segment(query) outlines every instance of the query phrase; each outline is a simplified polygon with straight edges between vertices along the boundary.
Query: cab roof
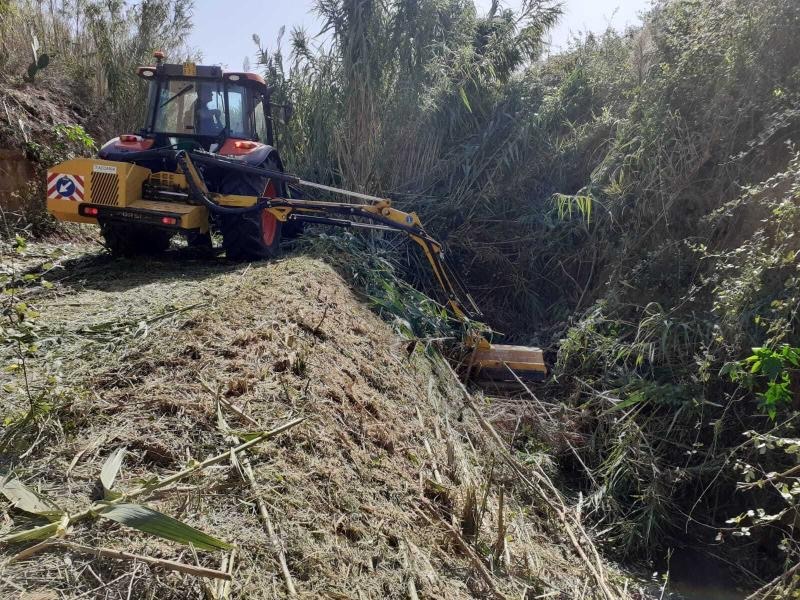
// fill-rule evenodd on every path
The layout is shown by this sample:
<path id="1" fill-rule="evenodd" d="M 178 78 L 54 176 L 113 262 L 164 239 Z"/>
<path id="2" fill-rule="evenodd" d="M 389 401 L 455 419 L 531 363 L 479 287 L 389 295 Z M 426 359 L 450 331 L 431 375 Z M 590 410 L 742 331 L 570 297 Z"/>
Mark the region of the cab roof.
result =
<path id="1" fill-rule="evenodd" d="M 193 63 L 175 64 L 163 63 L 156 66 L 145 66 L 137 68 L 137 75 L 145 79 L 188 78 L 215 80 L 242 81 L 250 82 L 266 87 L 265 79 L 259 74 L 244 72 L 224 72 L 220 66 L 197 65 Z"/>

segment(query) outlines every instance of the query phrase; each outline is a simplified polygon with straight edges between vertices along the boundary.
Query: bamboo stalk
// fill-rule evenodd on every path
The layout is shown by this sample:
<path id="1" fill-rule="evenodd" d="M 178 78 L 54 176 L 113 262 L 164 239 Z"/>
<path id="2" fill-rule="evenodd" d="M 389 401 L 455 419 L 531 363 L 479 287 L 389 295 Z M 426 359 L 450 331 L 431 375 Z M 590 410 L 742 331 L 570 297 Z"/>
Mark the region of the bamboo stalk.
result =
<path id="1" fill-rule="evenodd" d="M 36 545 L 13 557 L 11 561 L 20 560 L 27 558 L 36 553 L 52 548 L 61 548 L 84 554 L 88 554 L 98 557 L 110 558 L 122 560 L 130 560 L 142 562 L 151 566 L 155 566 L 199 577 L 231 580 L 231 574 L 223 571 L 201 567 L 164 559 L 160 559 L 142 555 L 100 547 L 93 547 L 61 540 L 55 541 L 46 541 Z"/>
<path id="2" fill-rule="evenodd" d="M 110 507 L 165 487 L 196 472 L 229 459 L 231 452 L 237 454 L 280 434 L 302 423 L 305 419 L 299 418 L 288 422 L 272 430 L 268 431 L 237 447 L 230 449 L 168 477 L 162 479 L 153 484 L 140 487 L 116 499 L 99 503 L 94 503 L 86 509 L 69 517 L 68 521 L 64 527 L 98 515 Z M 48 538 L 55 534 L 59 527 L 59 523 L 52 523 L 0 538 L 0 543 L 7 544 L 30 539 Z"/>
<path id="3" fill-rule="evenodd" d="M 242 462 L 243 470 L 246 477 L 254 493 L 260 516 L 277 557 L 289 596 L 295 597 L 297 594 L 290 571 L 289 571 L 283 547 L 273 527 L 265 502 L 258 492 L 254 475 L 249 459 L 245 457 Z"/>
<path id="4" fill-rule="evenodd" d="M 222 582 L 221 595 L 220 593 L 221 600 L 226 600 L 230 598 L 232 583 L 232 578 L 236 553 L 236 547 L 234 546 L 231 550 L 227 566 L 223 571 L 227 573 L 230 577 Z"/>
<path id="5" fill-rule="evenodd" d="M 221 404 L 251 424 L 257 427 L 260 427 L 260 425 L 257 421 L 242 410 L 223 397 L 218 397 Z"/>
<path id="6" fill-rule="evenodd" d="M 498 564 L 505 548 L 505 541 L 506 529 L 504 521 L 504 488 L 500 485 L 499 492 L 498 525 L 497 539 L 496 540 L 493 552 L 494 563 Z"/>
<path id="7" fill-rule="evenodd" d="M 412 562 L 410 558 L 410 552 L 407 540 L 404 546 L 404 551 L 401 559 L 402 565 L 406 572 L 406 576 L 407 592 L 409 600 L 419 600 L 419 599 L 414 578 L 414 574 L 411 566 Z"/>
<path id="8" fill-rule="evenodd" d="M 213 588 L 209 590 L 210 592 L 211 600 L 218 600 L 220 599 L 224 589 L 224 580 L 215 580 Z M 223 572 L 228 572 L 228 564 L 229 556 L 228 554 L 224 554 L 221 559 L 220 562 L 219 570 Z"/>
<path id="9" fill-rule="evenodd" d="M 38 553 L 47 549 L 54 542 L 50 541 L 43 541 L 24 550 L 9 558 L 6 564 L 8 564 L 24 560 Z"/>
<path id="10" fill-rule="evenodd" d="M 787 578 L 791 577 L 800 570 L 800 563 L 798 563 L 791 568 L 751 594 L 744 600 L 763 600 L 767 598 L 775 592 L 778 585 Z"/>
<path id="11" fill-rule="evenodd" d="M 431 461 L 431 466 L 436 482 L 441 485 L 443 484 L 443 480 L 440 472 L 434 455 L 431 447 L 426 436 L 423 441 L 425 450 L 429 457 Z"/>
<path id="12" fill-rule="evenodd" d="M 491 596 L 497 600 L 505 600 L 505 596 L 502 595 L 496 587 L 492 576 L 481 559 L 458 531 L 445 520 L 441 516 L 430 502 L 425 498 L 421 498 L 423 504 L 449 532 L 454 538 L 458 544 L 467 555 L 470 561 L 490 590 Z"/>
<path id="13" fill-rule="evenodd" d="M 261 427 L 260 423 L 242 410 L 223 397 L 219 390 L 215 391 L 211 388 L 209 384 L 202 379 L 199 380 L 201 386 L 215 397 L 215 400 L 224 406 L 255 427 Z"/>
<path id="14" fill-rule="evenodd" d="M 270 543 L 273 547 L 278 559 L 289 597 L 295 597 L 297 594 L 288 566 L 282 545 L 275 531 L 264 500 L 258 492 L 256 483 L 251 463 L 246 454 L 241 461 L 242 468 L 240 472 L 249 483 L 254 494 L 262 522 L 264 524 Z M 232 410 L 244 418 L 257 426 L 261 426 L 257 421 L 245 413 L 239 411 L 232 405 L 228 403 L 223 403 L 223 405 Z"/>
<path id="15" fill-rule="evenodd" d="M 514 378 L 519 385 L 522 386 L 527 393 L 534 401 L 538 406 L 541 412 L 547 417 L 551 424 L 555 424 L 556 421 L 533 392 L 520 378 L 514 370 L 510 368 L 506 362 L 504 365 Z M 570 441 L 565 439 L 566 444 L 581 465 L 591 481 L 596 486 L 598 486 L 593 474 Z"/>

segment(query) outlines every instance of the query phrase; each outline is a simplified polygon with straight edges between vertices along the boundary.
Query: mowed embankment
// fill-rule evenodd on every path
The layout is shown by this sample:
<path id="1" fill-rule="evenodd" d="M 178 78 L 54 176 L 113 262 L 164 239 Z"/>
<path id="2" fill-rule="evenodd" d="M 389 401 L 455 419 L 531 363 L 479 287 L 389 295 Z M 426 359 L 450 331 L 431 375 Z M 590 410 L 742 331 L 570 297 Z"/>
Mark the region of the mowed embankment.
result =
<path id="1" fill-rule="evenodd" d="M 305 256 L 292 256 L 268 263 L 235 266 L 220 259 L 198 260 L 177 251 L 157 260 L 114 260 L 99 251 L 78 247 L 56 263 L 45 276 L 56 285 L 19 293 L 35 309 L 39 350 L 26 361 L 27 391 L 20 371 L 4 373 L 6 433 L 25 415 L 29 392 L 47 399 L 48 407 L 31 423 L 18 429 L 2 456 L 0 466 L 74 515 L 98 498 L 97 480 L 105 460 L 120 447 L 128 449 L 113 489 L 127 492 L 154 478 L 168 476 L 241 443 L 247 431 L 268 430 L 302 417 L 303 423 L 238 455 L 136 500 L 236 546 L 231 564 L 229 551 L 201 552 L 101 518 L 69 525 L 66 542 L 231 571 L 233 580 L 228 584 L 138 562 L 88 555 L 75 547 L 52 546 L 23 561 L 4 563 L 0 572 L 0 597 L 115 598 L 285 597 L 293 586 L 300 597 L 357 598 L 456 598 L 500 596 L 605 597 L 589 564 L 552 523 L 541 503 L 518 486 L 469 409 L 455 380 L 422 347 L 399 338 L 326 262 Z M 0 497 L 0 535 L 37 525 Z M 25 544 L 0 546 L 5 561 L 24 548 Z M 6 257 L 6 263 L 24 267 L 22 259 Z"/>

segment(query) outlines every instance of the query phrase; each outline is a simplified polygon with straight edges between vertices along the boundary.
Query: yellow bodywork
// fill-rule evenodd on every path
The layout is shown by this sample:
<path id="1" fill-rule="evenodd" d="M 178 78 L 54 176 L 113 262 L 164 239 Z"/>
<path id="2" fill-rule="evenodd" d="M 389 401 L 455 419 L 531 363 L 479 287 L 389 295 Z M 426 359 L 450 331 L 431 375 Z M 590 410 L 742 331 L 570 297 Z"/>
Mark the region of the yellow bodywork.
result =
<path id="1" fill-rule="evenodd" d="M 178 219 L 177 228 L 191 230 L 208 231 L 208 212 L 205 207 L 184 203 L 147 200 L 142 197 L 143 186 L 149 180 L 163 185 L 168 182 L 179 189 L 186 189 L 186 181 L 184 175 L 172 173 L 154 173 L 148 169 L 134 164 L 96 159 L 73 159 L 56 165 L 48 170 L 48 182 L 52 176 L 69 175 L 81 177 L 84 183 L 83 201 L 48 196 L 47 209 L 57 220 L 95 224 L 99 224 L 96 218 L 83 215 L 79 213 L 81 204 L 88 204 L 120 210 L 123 217 L 127 214 L 134 215 L 141 212 L 174 216 Z"/>
<path id="2" fill-rule="evenodd" d="M 521 346 L 493 344 L 484 338 L 480 338 L 474 344 L 472 352 L 469 358 L 468 371 L 475 374 L 479 379 L 491 374 L 494 378 L 503 379 L 509 374 L 508 369 L 519 374 L 521 378 L 538 379 L 544 379 L 547 373 L 542 350 L 538 348 Z"/>

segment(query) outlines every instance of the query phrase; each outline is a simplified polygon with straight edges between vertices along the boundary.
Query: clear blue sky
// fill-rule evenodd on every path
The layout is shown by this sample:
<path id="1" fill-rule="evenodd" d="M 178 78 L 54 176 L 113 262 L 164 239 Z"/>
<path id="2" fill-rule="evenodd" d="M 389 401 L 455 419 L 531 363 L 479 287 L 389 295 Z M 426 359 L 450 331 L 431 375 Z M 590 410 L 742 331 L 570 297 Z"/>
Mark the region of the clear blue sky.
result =
<path id="1" fill-rule="evenodd" d="M 303 26 L 312 34 L 319 33 L 319 22 L 311 10 L 314 4 L 313 0 L 195 0 L 194 20 L 195 28 L 189 42 L 191 49 L 202 52 L 204 64 L 221 64 L 232 70 L 241 69 L 244 58 L 249 55 L 252 64 L 255 47 L 252 41 L 252 34 L 257 33 L 268 48 L 274 49 L 278 32 L 282 25 L 286 25 L 287 35 L 293 26 Z M 553 51 L 564 47 L 572 34 L 583 31 L 603 31 L 609 25 L 622 30 L 626 25 L 639 23 L 638 14 L 650 6 L 650 0 L 564 0 L 564 14 L 559 25 L 552 32 L 551 42 Z M 479 10 L 487 11 L 491 4 L 491 0 L 475 0 Z M 517 8 L 523 0 L 501 0 L 501 5 Z"/>

